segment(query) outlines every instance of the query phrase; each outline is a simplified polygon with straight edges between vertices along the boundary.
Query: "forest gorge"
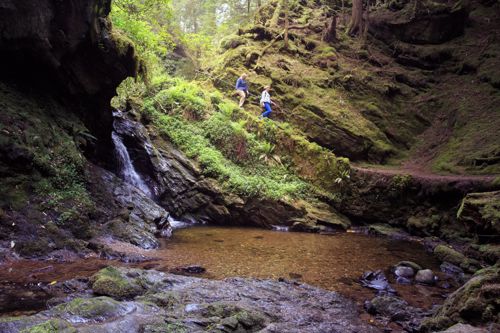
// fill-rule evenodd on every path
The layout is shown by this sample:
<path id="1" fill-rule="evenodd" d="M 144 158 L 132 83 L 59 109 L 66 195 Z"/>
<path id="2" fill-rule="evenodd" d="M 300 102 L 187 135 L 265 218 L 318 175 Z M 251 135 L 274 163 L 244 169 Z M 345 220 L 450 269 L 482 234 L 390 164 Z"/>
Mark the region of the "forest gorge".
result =
<path id="1" fill-rule="evenodd" d="M 94 0 L 0 0 L 0 333 L 93 332 L 161 333 L 172 332 L 408 332 L 500 332 L 500 2 L 496 0 Z M 267 85 L 274 105 L 270 118 L 262 118 L 261 93 Z M 234 84 L 245 73 L 249 92 L 242 108 Z"/>

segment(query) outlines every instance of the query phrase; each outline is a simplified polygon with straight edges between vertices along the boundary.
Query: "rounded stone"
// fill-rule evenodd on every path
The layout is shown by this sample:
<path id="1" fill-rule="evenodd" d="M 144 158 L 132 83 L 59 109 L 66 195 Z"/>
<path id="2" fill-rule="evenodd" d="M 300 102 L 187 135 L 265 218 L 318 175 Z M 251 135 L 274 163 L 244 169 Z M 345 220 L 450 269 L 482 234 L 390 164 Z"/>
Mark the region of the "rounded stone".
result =
<path id="1" fill-rule="evenodd" d="M 424 269 L 418 271 L 415 278 L 416 282 L 424 284 L 431 285 L 435 283 L 435 277 L 433 271 L 429 269 Z"/>
<path id="2" fill-rule="evenodd" d="M 397 277 L 410 278 L 411 278 L 415 275 L 415 271 L 412 267 L 402 266 L 398 266 L 397 268 L 396 266 L 395 272 L 394 272 Z"/>

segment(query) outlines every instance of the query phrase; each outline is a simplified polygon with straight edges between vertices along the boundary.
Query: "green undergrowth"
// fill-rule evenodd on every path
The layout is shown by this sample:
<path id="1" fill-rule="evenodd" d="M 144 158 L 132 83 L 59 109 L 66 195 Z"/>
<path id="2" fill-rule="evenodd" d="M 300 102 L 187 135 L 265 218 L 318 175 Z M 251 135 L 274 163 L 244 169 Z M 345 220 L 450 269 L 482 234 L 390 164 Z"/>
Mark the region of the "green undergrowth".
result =
<path id="1" fill-rule="evenodd" d="M 0 184 L 4 194 L 0 200 L 0 207 L 18 210 L 28 205 L 38 204 L 41 211 L 50 210 L 56 213 L 57 223 L 61 223 L 78 218 L 82 212 L 87 212 L 92 209 L 93 205 L 85 186 L 85 182 L 83 174 L 85 160 L 80 152 L 80 148 L 94 139 L 76 117 L 70 113 L 62 110 L 60 106 L 51 100 L 40 96 L 30 96 L 19 92 L 1 83 L 0 88 L 0 154 L 3 158 L 0 162 Z"/>
<path id="2" fill-rule="evenodd" d="M 240 30 L 237 35 L 226 37 L 221 46 L 221 55 L 205 66 L 215 77 L 214 83 L 220 88 L 228 91 L 232 88 L 230 84 L 242 73 L 249 73 L 251 95 L 259 96 L 264 85 L 272 84 L 274 99 L 279 102 L 280 107 L 275 114 L 276 119 L 286 122 L 301 131 L 310 140 L 340 155 L 359 160 L 379 162 L 400 154 L 406 149 L 402 142 L 412 142 L 423 127 L 422 123 L 403 108 L 404 94 L 409 93 L 410 88 L 397 83 L 394 77 L 402 70 L 396 67 L 388 71 L 381 70 L 378 64 L 391 61 L 376 48 L 347 36 L 342 30 L 338 29 L 338 40 L 334 43 L 322 42 L 322 34 L 316 31 L 323 31 L 326 7 L 313 4 L 307 6 L 295 3 L 291 16 L 291 24 L 305 29 L 291 30 L 288 49 L 280 36 L 283 27 L 272 23 L 273 19 L 277 20 L 274 0 L 260 10 L 253 26 Z"/>
<path id="3" fill-rule="evenodd" d="M 118 97 L 115 103 L 128 99 L 134 99 L 142 105 L 142 118 L 152 123 L 159 133 L 175 144 L 189 157 L 197 160 L 204 175 L 217 179 L 225 190 L 247 197 L 258 197 L 274 199 L 289 199 L 313 196 L 327 196 L 334 199 L 342 178 L 348 176 L 349 164 L 347 159 L 340 159 L 325 149 L 309 141 L 292 127 L 285 123 L 278 123 L 271 120 L 260 120 L 250 111 L 239 109 L 237 105 L 212 86 L 206 82 L 189 82 L 184 80 L 164 77 L 156 79 L 154 84 L 136 96 Z M 134 84 L 128 82 L 123 85 Z"/>

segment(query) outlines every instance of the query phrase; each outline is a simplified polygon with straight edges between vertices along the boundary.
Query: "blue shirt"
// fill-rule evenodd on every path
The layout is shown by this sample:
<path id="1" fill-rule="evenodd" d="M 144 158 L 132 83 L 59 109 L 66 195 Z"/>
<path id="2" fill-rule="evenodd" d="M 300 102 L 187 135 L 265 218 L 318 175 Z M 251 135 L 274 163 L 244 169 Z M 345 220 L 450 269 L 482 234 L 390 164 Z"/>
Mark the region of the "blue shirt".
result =
<path id="1" fill-rule="evenodd" d="M 236 90 L 240 90 L 247 91 L 248 89 L 248 87 L 247 82 L 240 77 L 237 81 L 236 84 Z"/>

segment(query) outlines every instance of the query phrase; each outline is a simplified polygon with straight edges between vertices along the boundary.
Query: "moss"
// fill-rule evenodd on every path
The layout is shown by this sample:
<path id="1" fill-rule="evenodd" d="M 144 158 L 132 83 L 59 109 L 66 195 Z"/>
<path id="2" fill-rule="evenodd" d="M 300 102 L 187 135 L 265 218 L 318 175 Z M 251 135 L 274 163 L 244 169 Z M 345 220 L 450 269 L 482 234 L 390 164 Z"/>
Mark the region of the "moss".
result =
<path id="1" fill-rule="evenodd" d="M 0 99 L 2 103 L 2 115 L 0 119 L 0 152 L 7 157 L 0 162 L 0 186 L 8 193 L 0 198 L 0 205 L 16 210 L 21 210 L 30 201 L 30 208 L 38 204 L 43 210 L 56 216 L 64 214 L 71 210 L 76 212 L 75 216 L 83 216 L 90 212 L 94 209 L 93 203 L 85 187 L 84 172 L 85 160 L 80 150 L 87 145 L 91 136 L 77 117 L 66 111 L 56 102 L 44 96 L 32 95 L 15 90 L 8 86 L 0 83 Z M 71 222 L 68 218 L 67 223 Z"/>
<path id="2" fill-rule="evenodd" d="M 52 319 L 45 322 L 31 327 L 27 329 L 22 330 L 21 333 L 75 333 L 78 331 L 67 322 L 57 319 Z"/>
<path id="3" fill-rule="evenodd" d="M 495 192 L 474 193 L 470 193 L 463 199 L 459 209 L 457 212 L 457 218 L 467 224 L 471 230 L 485 234 L 498 234 L 500 231 L 500 191 L 493 191 Z"/>
<path id="4" fill-rule="evenodd" d="M 72 318 L 77 317 L 75 321 L 87 321 L 85 320 L 102 321 L 109 318 L 127 314 L 130 310 L 127 305 L 116 301 L 108 297 L 96 297 L 94 298 L 74 298 L 71 302 L 58 305 L 52 310 L 56 313 L 63 317 Z"/>
<path id="5" fill-rule="evenodd" d="M 222 39 L 220 43 L 220 46 L 223 50 L 234 49 L 242 45 L 243 45 L 247 44 L 247 40 L 248 39 L 243 36 L 235 35 L 231 35 Z"/>
<path id="6" fill-rule="evenodd" d="M 93 292 L 98 295 L 103 295 L 112 297 L 118 299 L 125 299 L 132 298 L 144 292 L 143 288 L 134 281 L 124 276 L 121 271 L 114 267 L 107 267 L 92 276 L 91 280 Z"/>
<path id="7" fill-rule="evenodd" d="M 464 285 L 448 297 L 445 302 L 431 318 L 425 320 L 422 324 L 423 331 L 439 331 L 452 325 L 458 322 L 476 324 L 483 324 L 487 322 L 498 321 L 499 298 L 500 292 L 499 288 L 500 276 L 499 266 L 494 266 L 477 271 L 473 277 Z"/>
<path id="8" fill-rule="evenodd" d="M 460 267 L 465 270 L 469 272 L 474 272 L 478 270 L 479 264 L 473 260 L 466 257 L 461 253 L 445 245 L 439 245 L 434 248 L 434 253 L 440 260 L 444 262 L 448 262 Z"/>
<path id="9" fill-rule="evenodd" d="M 137 301 L 147 302 L 155 304 L 158 306 L 169 309 L 173 309 L 176 305 L 180 304 L 181 298 L 180 300 L 180 295 L 174 292 L 163 292 L 161 293 L 149 294 L 136 298 Z"/>

